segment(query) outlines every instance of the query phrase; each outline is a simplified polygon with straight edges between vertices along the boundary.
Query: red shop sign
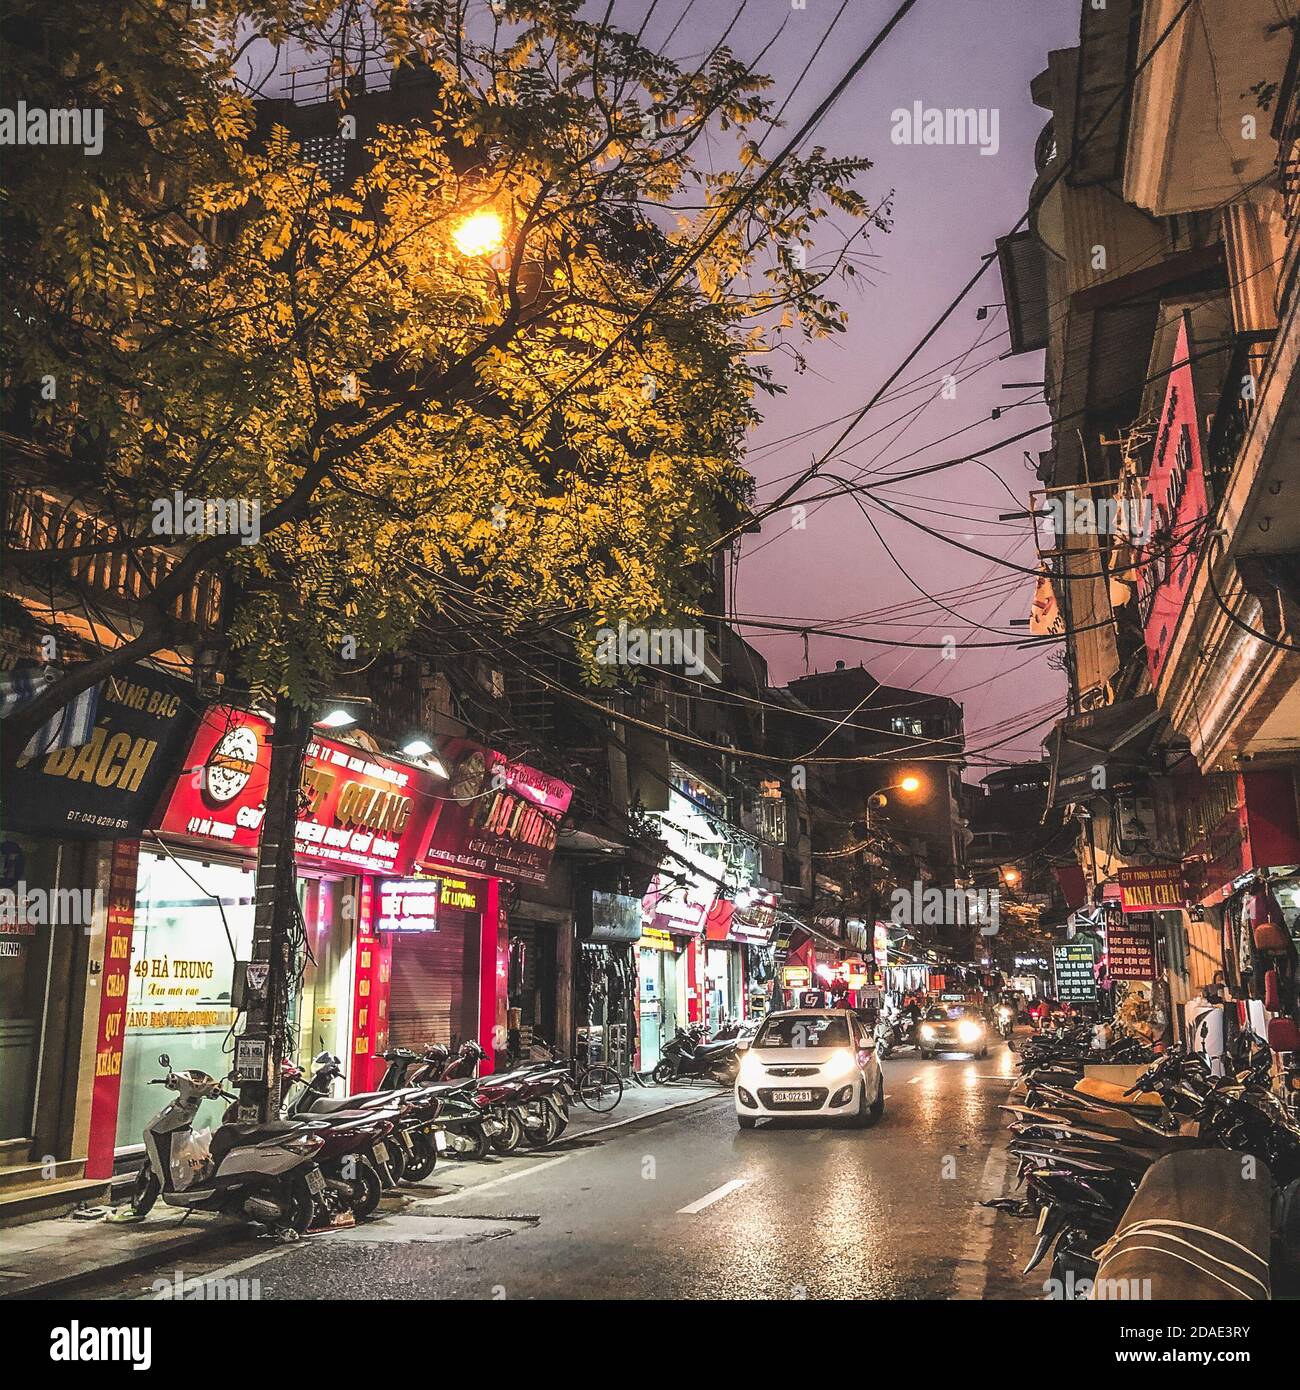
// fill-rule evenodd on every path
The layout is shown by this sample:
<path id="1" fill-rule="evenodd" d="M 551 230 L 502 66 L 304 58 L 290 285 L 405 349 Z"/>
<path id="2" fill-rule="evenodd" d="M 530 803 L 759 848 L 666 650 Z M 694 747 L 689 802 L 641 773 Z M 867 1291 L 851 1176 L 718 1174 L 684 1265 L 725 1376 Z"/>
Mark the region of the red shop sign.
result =
<path id="1" fill-rule="evenodd" d="M 99 1179 L 111 1177 L 113 1169 L 135 907 L 139 841 L 124 838 L 113 843 L 107 904 L 103 960 L 100 975 L 100 1001 L 85 1177 Z"/>
<path id="2" fill-rule="evenodd" d="M 1123 913 L 1132 913 L 1180 909 L 1186 900 L 1181 864 L 1124 867 L 1116 873 Z"/>
<path id="3" fill-rule="evenodd" d="M 560 819 L 568 809 L 573 792 L 569 784 L 524 764 L 510 762 L 499 752 L 465 740 L 449 740 L 441 749 L 444 759 L 452 769 L 450 781 L 440 788 L 426 843 L 419 857 L 425 861 L 528 882 L 544 883 L 555 850 Z"/>
<path id="4" fill-rule="evenodd" d="M 403 875 L 412 867 L 434 803 L 432 775 L 350 745 L 326 739 L 313 739 L 304 756 L 301 788 L 306 809 L 295 825 L 295 849 L 299 860 L 364 871 Z M 208 710 L 156 828 L 209 843 L 256 850 L 264 817 L 270 761 L 271 724 L 254 714 L 222 707 Z"/>

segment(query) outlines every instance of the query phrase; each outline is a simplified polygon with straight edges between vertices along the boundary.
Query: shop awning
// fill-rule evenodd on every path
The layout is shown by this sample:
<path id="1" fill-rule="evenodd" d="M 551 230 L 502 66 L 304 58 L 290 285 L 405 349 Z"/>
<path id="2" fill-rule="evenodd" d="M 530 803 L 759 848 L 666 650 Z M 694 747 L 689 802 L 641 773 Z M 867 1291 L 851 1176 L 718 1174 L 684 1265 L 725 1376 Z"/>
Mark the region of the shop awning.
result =
<path id="1" fill-rule="evenodd" d="M 1149 770 L 1149 754 L 1161 716 L 1153 694 L 1118 702 L 1058 722 L 1050 738 L 1051 781 L 1049 787 L 1049 805 L 1056 806 L 1089 799 L 1098 789 L 1098 769 L 1104 769 L 1103 787 L 1109 788 Z"/>

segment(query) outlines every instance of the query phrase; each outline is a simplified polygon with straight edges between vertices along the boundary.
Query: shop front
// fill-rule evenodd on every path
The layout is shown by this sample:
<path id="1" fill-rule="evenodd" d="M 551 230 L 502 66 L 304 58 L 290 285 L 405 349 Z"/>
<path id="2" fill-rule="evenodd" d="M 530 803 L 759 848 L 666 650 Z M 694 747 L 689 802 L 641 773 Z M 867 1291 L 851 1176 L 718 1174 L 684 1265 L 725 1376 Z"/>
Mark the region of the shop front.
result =
<path id="1" fill-rule="evenodd" d="M 249 964 L 253 937 L 254 874 L 269 772 L 271 725 L 258 715 L 225 707 L 208 709 L 139 852 L 130 940 L 126 1009 L 120 1052 L 120 1089 L 115 1113 L 114 1147 L 119 1153 L 138 1147 L 143 1124 L 157 1108 L 157 1094 L 149 1088 L 161 1051 L 183 1064 L 225 1077 L 231 1069 L 240 993 L 259 986 L 259 967 Z M 351 744 L 316 737 L 308 745 L 303 762 L 300 811 L 294 830 L 298 889 L 296 968 L 289 1003 L 297 1061 L 305 1063 L 324 1050 L 342 1058 L 348 1083 L 355 1087 L 358 1059 L 368 1085 L 371 1033 L 355 1036 L 357 976 L 366 915 L 376 911 L 383 886 L 410 873 L 425 835 L 436 782 L 431 772 Z"/>
<path id="2" fill-rule="evenodd" d="M 120 1060 L 120 996 L 105 925 L 123 862 L 133 864 L 139 836 L 180 759 L 196 719 L 184 684 L 141 664 L 94 689 L 93 724 L 83 742 L 62 746 L 60 730 L 45 727 L 39 750 L 22 758 L 6 778 L 0 846 L 0 1143 L 20 1159 L 81 1159 L 87 1151 L 92 1091 L 114 1080 Z M 7 671 L 24 665 L 6 656 Z"/>
<path id="3" fill-rule="evenodd" d="M 706 960 L 705 924 L 715 902 L 713 885 L 697 875 L 661 873 L 656 875 L 641 903 L 642 928 L 638 943 L 641 1014 L 641 1071 L 651 1070 L 680 1026 L 704 1021 Z"/>

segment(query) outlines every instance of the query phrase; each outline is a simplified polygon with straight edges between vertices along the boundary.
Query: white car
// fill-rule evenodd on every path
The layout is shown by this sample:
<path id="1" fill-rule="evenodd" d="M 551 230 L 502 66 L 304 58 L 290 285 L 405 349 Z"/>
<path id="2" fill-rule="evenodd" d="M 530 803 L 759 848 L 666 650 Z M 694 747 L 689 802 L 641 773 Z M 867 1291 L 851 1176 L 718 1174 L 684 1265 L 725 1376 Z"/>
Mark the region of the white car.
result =
<path id="1" fill-rule="evenodd" d="M 735 1106 L 738 1125 L 743 1129 L 753 1128 L 759 1119 L 791 1115 L 824 1118 L 850 1118 L 862 1126 L 874 1123 L 884 1112 L 884 1079 L 871 1030 L 851 1011 L 842 1009 L 803 1009 L 770 1013 L 745 1051 L 735 1086 Z"/>

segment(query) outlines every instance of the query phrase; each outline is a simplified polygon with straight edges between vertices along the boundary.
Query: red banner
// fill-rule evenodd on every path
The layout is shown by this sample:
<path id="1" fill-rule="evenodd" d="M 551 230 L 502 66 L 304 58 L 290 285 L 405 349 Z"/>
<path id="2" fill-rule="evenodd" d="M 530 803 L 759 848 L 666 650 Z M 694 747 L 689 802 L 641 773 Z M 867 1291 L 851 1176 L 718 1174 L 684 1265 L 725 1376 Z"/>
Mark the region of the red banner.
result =
<path id="1" fill-rule="evenodd" d="M 559 823 L 570 804 L 573 789 L 565 782 L 524 764 L 511 762 L 498 752 L 465 740 L 450 740 L 440 750 L 451 771 L 450 782 L 440 789 L 436 815 L 432 818 L 427 840 L 419 857 L 431 865 L 447 865 L 496 876 L 537 883 L 544 883 L 555 850 Z"/>
<path id="2" fill-rule="evenodd" d="M 373 879 L 364 878 L 361 885 L 354 973 L 351 1065 L 349 1072 L 351 1095 L 371 1090 L 378 1086 L 384 1067 L 381 1055 L 388 1045 L 388 1005 L 391 974 L 391 937 L 380 935 L 374 931 L 375 909 Z"/>
<path id="3" fill-rule="evenodd" d="M 1140 614 L 1144 625 L 1148 662 L 1153 685 L 1159 682 L 1202 545 L 1197 525 L 1207 514 L 1208 506 L 1201 451 L 1201 442 L 1186 322 L 1180 324 L 1143 503 L 1151 533 L 1137 570 Z"/>
<path id="4" fill-rule="evenodd" d="M 344 743 L 318 738 L 309 743 L 303 763 L 301 787 L 307 810 L 295 825 L 295 849 L 299 860 L 385 874 L 406 875 L 414 863 L 435 803 L 433 774 Z M 208 711 L 192 744 L 188 759 L 158 822 L 158 829 L 202 841 L 254 851 L 259 840 L 270 768 L 270 723 L 250 713 L 219 706 Z"/>
<path id="5" fill-rule="evenodd" d="M 139 849 L 139 840 L 121 839 L 113 843 L 106 911 L 103 959 L 100 975 L 100 1000 L 85 1177 L 104 1180 L 112 1176 L 117 1123 L 134 920 Z"/>
<path id="6" fill-rule="evenodd" d="M 1120 868 L 1116 874 L 1122 908 L 1125 913 L 1133 913 L 1180 909 L 1185 903 L 1185 891 L 1181 865 L 1149 865 Z"/>

